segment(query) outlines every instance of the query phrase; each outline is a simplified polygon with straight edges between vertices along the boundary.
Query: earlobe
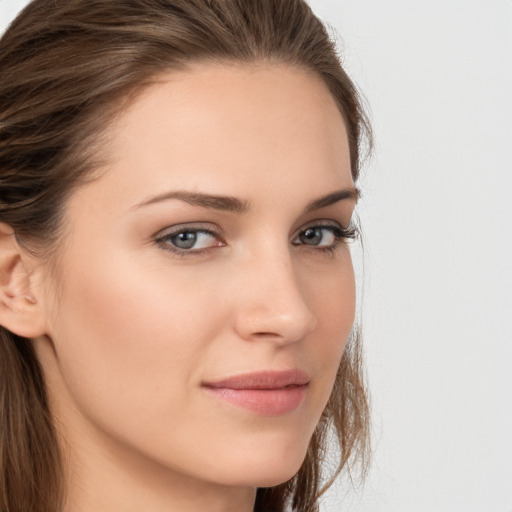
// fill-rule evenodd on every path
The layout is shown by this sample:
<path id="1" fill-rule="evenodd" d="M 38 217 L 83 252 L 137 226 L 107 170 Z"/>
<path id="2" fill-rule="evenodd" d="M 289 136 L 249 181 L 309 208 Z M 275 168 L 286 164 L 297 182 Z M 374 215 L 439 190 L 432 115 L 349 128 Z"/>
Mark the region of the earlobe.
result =
<path id="1" fill-rule="evenodd" d="M 24 257 L 24 251 L 20 246 L 11 227 L 0 222 L 0 325 L 17 335 L 28 338 L 38 337 L 44 334 L 44 320 L 40 302 L 34 293 L 33 286 L 33 279 Z"/>

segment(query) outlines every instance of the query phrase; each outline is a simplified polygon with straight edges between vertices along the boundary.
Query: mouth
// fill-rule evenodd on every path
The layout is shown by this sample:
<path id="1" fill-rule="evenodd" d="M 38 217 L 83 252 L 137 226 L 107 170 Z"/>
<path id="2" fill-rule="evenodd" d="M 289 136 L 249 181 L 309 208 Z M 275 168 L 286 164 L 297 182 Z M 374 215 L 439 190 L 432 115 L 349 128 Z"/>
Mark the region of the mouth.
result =
<path id="1" fill-rule="evenodd" d="M 237 375 L 216 381 L 203 383 L 202 388 L 208 393 L 236 407 L 248 410 L 254 413 L 265 416 L 276 416 L 289 413 L 297 409 L 303 402 L 306 396 L 310 379 L 306 373 L 297 369 L 282 371 L 266 371 Z"/>

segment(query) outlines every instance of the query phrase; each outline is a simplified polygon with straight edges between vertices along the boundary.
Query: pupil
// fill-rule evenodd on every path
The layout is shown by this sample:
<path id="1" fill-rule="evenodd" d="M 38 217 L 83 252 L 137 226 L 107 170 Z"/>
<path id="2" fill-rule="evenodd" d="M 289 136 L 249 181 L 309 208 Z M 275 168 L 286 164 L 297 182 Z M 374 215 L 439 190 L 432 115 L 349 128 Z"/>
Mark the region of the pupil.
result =
<path id="1" fill-rule="evenodd" d="M 321 242 L 322 238 L 322 233 L 321 229 L 317 228 L 309 228 L 304 231 L 300 238 L 302 242 L 311 245 L 317 245 Z"/>
<path id="2" fill-rule="evenodd" d="M 172 241 L 175 246 L 182 249 L 187 249 L 191 248 L 195 245 L 197 238 L 197 234 L 193 232 L 183 232 L 174 236 Z"/>

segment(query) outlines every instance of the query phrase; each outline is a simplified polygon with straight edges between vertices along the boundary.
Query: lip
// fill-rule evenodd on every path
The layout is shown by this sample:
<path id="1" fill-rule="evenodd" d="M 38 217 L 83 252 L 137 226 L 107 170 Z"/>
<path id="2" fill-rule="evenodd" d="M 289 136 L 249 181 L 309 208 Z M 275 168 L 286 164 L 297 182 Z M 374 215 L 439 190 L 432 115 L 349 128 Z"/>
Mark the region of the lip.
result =
<path id="1" fill-rule="evenodd" d="M 265 416 L 276 416 L 291 412 L 299 407 L 305 399 L 310 379 L 306 373 L 298 369 L 290 369 L 292 370 L 276 371 L 269 370 L 232 376 L 220 380 L 202 383 L 202 387 L 205 391 L 230 404 Z"/>

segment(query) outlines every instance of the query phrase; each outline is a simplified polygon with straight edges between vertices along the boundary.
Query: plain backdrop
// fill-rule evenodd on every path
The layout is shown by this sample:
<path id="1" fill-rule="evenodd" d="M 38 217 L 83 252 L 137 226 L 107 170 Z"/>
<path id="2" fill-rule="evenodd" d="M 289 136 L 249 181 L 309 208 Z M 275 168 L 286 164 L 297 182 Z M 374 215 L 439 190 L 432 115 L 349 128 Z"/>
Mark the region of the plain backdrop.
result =
<path id="1" fill-rule="evenodd" d="M 376 136 L 375 152 L 360 182 L 364 195 L 360 208 L 365 238 L 364 273 L 361 258 L 356 255 L 366 347 L 367 369 L 373 405 L 374 456 L 365 487 L 354 488 L 346 478 L 325 495 L 322 512 L 512 512 L 512 162 L 512 0 L 310 0 L 315 13 L 330 24 L 340 46 L 347 69 L 365 95 Z M 0 31 L 26 2 L 0 0 Z"/>

